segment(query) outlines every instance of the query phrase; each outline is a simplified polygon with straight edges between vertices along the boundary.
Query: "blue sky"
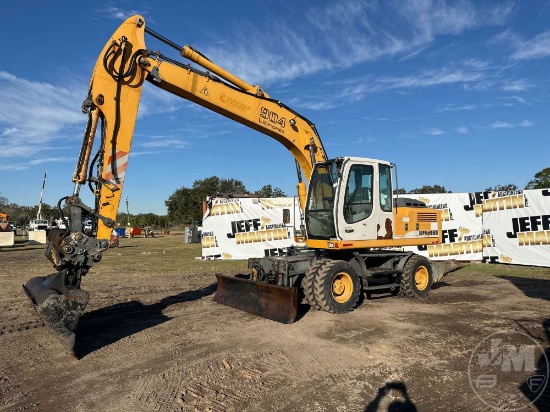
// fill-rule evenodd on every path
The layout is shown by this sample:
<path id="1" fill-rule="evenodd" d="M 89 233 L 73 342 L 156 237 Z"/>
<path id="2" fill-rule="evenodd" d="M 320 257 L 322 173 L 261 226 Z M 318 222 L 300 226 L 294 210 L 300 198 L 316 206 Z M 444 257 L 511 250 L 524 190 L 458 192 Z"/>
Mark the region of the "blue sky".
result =
<path id="1" fill-rule="evenodd" d="M 0 36 L 5 49 L 0 68 L 0 194 L 18 205 L 37 205 L 45 169 L 49 172 L 43 200 L 50 205 L 73 191 L 72 177 L 87 117 L 80 113 L 92 69 L 105 42 L 124 19 L 138 13 L 144 16 L 149 27 L 180 45 L 189 44 L 226 69 L 251 84 L 261 85 L 270 96 L 286 103 L 316 124 L 329 157 L 356 156 L 390 160 L 398 165 L 399 185 L 408 190 L 435 183 L 455 192 L 479 191 L 493 185 L 513 183 L 522 188 L 540 170 L 550 166 L 548 145 L 550 85 L 550 2 L 533 0 L 513 1 L 277 1 L 238 1 L 212 0 L 205 2 L 160 1 L 79 2 L 53 1 L 5 2 L 0 15 Z M 253 192 L 266 184 L 280 187 L 289 195 L 295 195 L 296 174 L 292 155 L 276 141 L 200 107 L 145 84 L 123 194 L 129 198 L 130 213 L 167 213 L 163 202 L 177 189 L 210 176 L 239 179 Z M 175 55 L 169 48 L 146 35 L 147 48 Z M 87 188 L 82 188 L 83 199 L 91 205 Z"/>

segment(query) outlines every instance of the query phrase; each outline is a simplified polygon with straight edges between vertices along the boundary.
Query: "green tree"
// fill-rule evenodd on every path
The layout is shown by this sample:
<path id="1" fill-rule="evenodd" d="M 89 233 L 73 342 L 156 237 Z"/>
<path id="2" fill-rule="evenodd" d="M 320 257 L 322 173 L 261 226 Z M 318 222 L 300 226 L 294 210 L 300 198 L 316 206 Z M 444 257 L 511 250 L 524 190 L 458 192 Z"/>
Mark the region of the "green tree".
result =
<path id="1" fill-rule="evenodd" d="M 535 174 L 533 179 L 527 183 L 525 189 L 537 189 L 550 188 L 550 167 L 543 169 Z"/>
<path id="2" fill-rule="evenodd" d="M 425 185 L 420 188 L 413 189 L 408 193 L 415 194 L 423 194 L 444 193 L 452 193 L 451 191 L 447 191 L 444 186 L 436 185 L 431 186 Z"/>
<path id="3" fill-rule="evenodd" d="M 239 194 L 249 194 L 245 186 L 241 181 L 234 179 L 220 179 L 219 184 L 218 193 L 238 195 Z M 195 186 L 199 181 L 195 181 L 193 188 L 195 188 Z"/>
<path id="4" fill-rule="evenodd" d="M 406 194 L 407 192 L 404 188 L 400 188 L 393 191 L 394 196 L 396 194 Z"/>
<path id="5" fill-rule="evenodd" d="M 10 220 L 14 221 L 17 226 L 26 226 L 32 220 L 36 218 L 36 211 L 33 207 L 25 206 L 21 206 L 12 203 L 5 208 L 6 212 L 10 216 Z"/>
<path id="6" fill-rule="evenodd" d="M 168 213 L 168 218 L 173 222 L 177 224 L 185 224 L 192 223 L 193 219 L 193 212 L 192 214 L 193 206 L 191 188 L 183 187 L 176 190 L 165 202 Z"/>
<path id="7" fill-rule="evenodd" d="M 284 197 L 288 196 L 278 187 L 272 188 L 272 185 L 268 184 L 269 185 L 264 185 L 260 190 L 256 192 L 260 197 L 265 198 Z"/>
<path id="8" fill-rule="evenodd" d="M 141 213 L 137 215 L 132 218 L 131 216 L 131 221 L 134 226 L 139 227 L 145 226 L 162 227 L 166 227 L 166 217 L 157 215 L 153 213 Z"/>
<path id="9" fill-rule="evenodd" d="M 202 220 L 202 203 L 206 198 L 222 194 L 232 194 L 236 195 L 243 194 L 248 194 L 246 187 L 241 181 L 234 179 L 221 179 L 215 176 L 200 180 L 196 180 L 193 184 L 192 188 L 183 187 L 175 191 L 165 202 L 168 212 L 168 217 L 174 224 L 188 224 L 192 222 Z"/>
<path id="10" fill-rule="evenodd" d="M 513 184 L 508 184 L 506 185 L 497 185 L 493 188 L 494 187 L 489 187 L 484 191 L 493 191 L 497 192 L 502 191 L 514 191 L 518 189 L 517 185 Z"/>
<path id="11" fill-rule="evenodd" d="M 9 202 L 8 198 L 5 197 L 0 194 L 0 211 L 4 209 L 9 203 Z"/>
<path id="12" fill-rule="evenodd" d="M 43 203 L 42 204 L 41 211 L 41 215 L 42 219 L 49 220 L 59 217 L 57 208 L 52 208 L 49 204 Z M 33 216 L 31 220 L 36 218 L 38 214 L 39 206 L 40 205 L 37 205 L 32 207 L 33 212 Z"/>

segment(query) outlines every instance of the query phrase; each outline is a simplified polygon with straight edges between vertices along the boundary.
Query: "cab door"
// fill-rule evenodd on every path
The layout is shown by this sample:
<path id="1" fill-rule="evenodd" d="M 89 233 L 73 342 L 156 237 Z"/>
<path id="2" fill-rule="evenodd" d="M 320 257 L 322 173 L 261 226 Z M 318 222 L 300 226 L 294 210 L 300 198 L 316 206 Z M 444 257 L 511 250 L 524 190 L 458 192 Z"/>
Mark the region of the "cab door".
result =
<path id="1" fill-rule="evenodd" d="M 377 202 L 375 202 L 378 172 L 376 163 L 368 161 L 360 161 L 348 159 L 343 163 L 342 168 L 343 172 L 341 180 L 341 184 L 337 201 L 336 220 L 337 228 L 339 237 L 343 240 L 371 240 L 376 239 L 376 226 L 378 222 L 376 214 Z"/>
<path id="2" fill-rule="evenodd" d="M 391 165 L 384 163 L 378 163 L 378 193 L 377 218 L 378 222 L 376 238 L 379 239 L 393 239 L 393 221 L 394 217 L 393 208 L 393 203 L 391 175 Z"/>
<path id="3" fill-rule="evenodd" d="M 342 166 L 343 171 L 337 204 L 336 221 L 339 237 L 343 240 L 366 240 L 389 239 L 393 238 L 393 208 L 390 165 L 371 159 L 352 159 L 347 160 Z"/>

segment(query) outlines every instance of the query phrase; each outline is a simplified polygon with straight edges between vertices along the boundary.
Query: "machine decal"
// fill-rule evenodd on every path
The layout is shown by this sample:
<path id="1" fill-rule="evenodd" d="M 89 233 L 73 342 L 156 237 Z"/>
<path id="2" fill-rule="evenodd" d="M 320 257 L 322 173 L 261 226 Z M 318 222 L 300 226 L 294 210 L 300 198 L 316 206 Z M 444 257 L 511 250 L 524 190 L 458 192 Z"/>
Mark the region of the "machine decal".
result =
<path id="1" fill-rule="evenodd" d="M 114 182 L 119 186 L 121 186 L 124 184 L 124 180 L 128 162 L 128 152 L 118 151 L 116 154 L 116 169 L 118 177 L 118 181 Z M 112 156 L 110 156 L 108 162 L 104 179 L 107 180 L 113 180 L 114 176 L 112 169 Z"/>
<path id="2" fill-rule="evenodd" d="M 270 127 L 280 133 L 284 133 L 284 128 L 286 124 L 286 118 L 284 117 L 279 118 L 278 114 L 265 108 L 266 107 L 261 107 L 260 112 L 260 118 L 258 121 L 262 124 Z"/>
<path id="3" fill-rule="evenodd" d="M 380 224 L 377 224 L 377 239 L 392 239 L 393 237 L 393 233 L 392 220 L 388 218 L 386 218 L 385 222 L 385 226 L 386 234 L 383 236 L 379 234 L 381 228 Z"/>
<path id="4" fill-rule="evenodd" d="M 240 112 L 245 113 L 249 110 L 250 110 L 250 107 L 238 100 L 227 95 L 221 92 L 220 97 L 220 101 L 225 104 Z"/>

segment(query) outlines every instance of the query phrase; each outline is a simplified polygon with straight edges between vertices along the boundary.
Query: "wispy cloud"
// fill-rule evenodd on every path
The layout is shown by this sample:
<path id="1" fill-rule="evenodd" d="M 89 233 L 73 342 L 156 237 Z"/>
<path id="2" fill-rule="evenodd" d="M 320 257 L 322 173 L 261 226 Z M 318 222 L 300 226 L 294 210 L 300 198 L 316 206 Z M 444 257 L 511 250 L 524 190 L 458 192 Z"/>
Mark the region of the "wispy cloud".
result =
<path id="1" fill-rule="evenodd" d="M 491 124 L 490 128 L 495 129 L 510 128 L 514 127 L 514 125 L 507 122 L 497 121 L 492 124 Z"/>
<path id="2" fill-rule="evenodd" d="M 462 126 L 458 128 L 457 127 L 456 131 L 461 134 L 468 134 L 469 132 L 469 128 L 466 126 Z"/>
<path id="3" fill-rule="evenodd" d="M 511 123 L 509 122 L 497 121 L 490 125 L 491 130 L 492 129 L 503 129 L 508 128 L 527 127 L 531 127 L 533 124 L 530 120 L 526 119 L 519 123 Z"/>
<path id="4" fill-rule="evenodd" d="M 417 76 L 414 75 L 401 77 L 384 77 L 378 78 L 378 83 L 385 89 L 407 88 L 428 87 L 432 86 L 456 83 L 466 83 L 478 80 L 483 76 L 480 72 L 468 72 L 460 70 L 455 70 L 447 68 L 441 68 L 443 69 L 429 70 Z"/>
<path id="5" fill-rule="evenodd" d="M 165 136 L 155 136 L 154 140 L 147 142 L 141 143 L 140 146 L 146 148 L 166 148 L 179 149 L 187 147 L 188 143 L 184 140 L 173 137 Z"/>
<path id="6" fill-rule="evenodd" d="M 527 100 L 525 98 L 515 95 L 511 95 L 513 96 L 508 96 L 500 97 L 499 99 L 507 101 L 507 102 L 503 104 L 506 106 L 511 106 L 515 104 L 516 103 L 524 104 L 528 104 Z"/>
<path id="7" fill-rule="evenodd" d="M 315 100 L 311 100 L 311 96 L 307 99 L 300 99 L 294 98 L 289 100 L 288 104 L 293 107 L 297 107 L 314 110 L 325 110 L 335 108 L 340 106 L 341 102 L 334 100 L 327 101 L 322 99 Z"/>
<path id="8" fill-rule="evenodd" d="M 77 154 L 87 118 L 81 112 L 80 108 L 87 89 L 85 82 L 64 80 L 63 86 L 47 83 L 27 80 L 5 71 L 0 71 L 0 142 L 1 147 L 0 156 L 2 166 L 0 170 L 9 171 L 25 170 L 34 164 L 50 163 L 71 160 L 63 157 L 45 155 L 46 151 L 53 153 L 69 148 Z M 197 106 L 155 88 L 148 87 L 143 90 L 144 99 L 139 112 L 140 118 L 163 113 L 175 113 L 179 110 L 191 106 L 196 110 Z M 172 141 L 171 149 L 184 147 Z"/>
<path id="9" fill-rule="evenodd" d="M 471 59 L 466 59 L 462 61 L 462 65 L 466 67 L 469 67 L 478 70 L 483 70 L 487 69 L 491 67 L 491 64 L 487 61 L 476 58 L 469 58 Z"/>
<path id="10" fill-rule="evenodd" d="M 361 137 L 359 137 L 352 141 L 351 140 L 351 144 L 358 144 L 356 145 L 371 143 L 376 141 L 374 138 L 370 137 L 365 138 Z"/>
<path id="11" fill-rule="evenodd" d="M 484 77 L 484 73 L 473 70 L 466 70 L 460 67 L 454 68 L 443 67 L 436 69 L 427 69 L 420 73 L 403 76 L 382 76 L 376 77 L 370 76 L 366 76 L 359 78 L 352 78 L 339 82 L 334 82 L 335 86 L 337 83 L 341 92 L 335 97 L 350 101 L 360 101 L 366 94 L 373 93 L 382 92 L 390 90 L 402 90 L 418 88 L 425 88 L 444 85 L 459 84 L 464 86 L 470 83 L 479 81 Z M 465 108 L 462 110 L 469 110 Z"/>
<path id="12" fill-rule="evenodd" d="M 550 56 L 550 29 L 530 39 L 524 40 L 517 39 L 514 45 L 514 51 L 511 56 L 513 59 L 522 60 L 527 60 L 543 58 Z"/>
<path id="13" fill-rule="evenodd" d="M 476 2 L 464 0 L 453 4 L 442 1 L 435 2 L 418 0 L 404 2 L 397 0 L 385 2 L 383 8 L 379 3 L 356 0 L 331 3 L 325 7 L 313 7 L 294 16 L 291 12 L 285 21 L 273 21 L 259 26 L 253 23 L 241 21 L 230 29 L 234 46 L 228 49 L 218 38 L 212 38 L 203 51 L 230 71 L 247 80 L 258 83 L 289 80 L 325 70 L 336 70 L 348 68 L 357 64 L 385 59 L 412 56 L 430 46 L 439 35 L 459 35 L 469 30 L 503 24 L 513 9 L 513 3 L 506 3 L 485 9 L 476 6 Z M 480 70 L 488 64 L 478 59 L 470 59 L 470 69 Z"/>
<path id="14" fill-rule="evenodd" d="M 476 109 L 477 106 L 473 104 L 466 105 L 448 104 L 436 110 L 436 112 L 454 112 L 466 110 L 472 110 Z"/>
<path id="15" fill-rule="evenodd" d="M 484 9 L 475 7 L 475 3 L 467 1 L 461 1 L 453 4 L 443 1 L 435 1 L 437 2 L 416 0 L 417 1 L 399 2 L 394 2 L 393 7 L 397 6 L 398 11 L 418 32 L 423 33 L 425 37 L 432 38 L 438 35 L 444 35 L 451 34 L 456 35 L 468 30 L 484 26 L 502 25 L 513 9 L 513 5 L 511 2 Z"/>
<path id="16" fill-rule="evenodd" d="M 46 163 L 63 162 L 71 161 L 75 162 L 75 159 L 70 157 L 46 157 L 42 158 L 32 159 L 29 163 L 33 165 L 38 165 Z"/>
<path id="17" fill-rule="evenodd" d="M 520 123 L 519 122 L 519 126 L 524 127 L 529 127 L 533 126 L 533 123 L 529 120 L 525 120 Z"/>
<path id="18" fill-rule="evenodd" d="M 519 91 L 525 91 L 533 87 L 534 87 L 534 85 L 526 79 L 517 79 L 515 80 L 511 80 L 505 81 L 502 87 L 501 88 L 502 90 L 514 92 Z"/>
<path id="19" fill-rule="evenodd" d="M 0 171 L 13 172 L 22 171 L 30 168 L 28 166 L 33 166 L 45 164 L 57 163 L 74 162 L 76 159 L 69 157 L 55 157 L 44 157 L 36 158 L 22 162 L 21 161 L 7 162 L 3 162 L 0 165 Z"/>
<path id="20" fill-rule="evenodd" d="M 444 134 L 445 132 L 437 128 L 430 128 L 430 129 L 425 131 L 425 135 L 426 134 L 433 136 L 438 136 Z"/>
<path id="21" fill-rule="evenodd" d="M 0 153 L 0 158 L 9 158 L 18 157 L 31 158 L 40 155 L 62 137 L 67 140 L 66 134 L 74 125 L 83 123 L 86 119 L 79 110 L 81 103 L 81 90 L 76 91 L 76 85 L 72 88 L 55 86 L 51 84 L 26 80 L 4 71 L 0 71 L 0 116 L 0 142 L 2 146 Z"/>
<path id="22" fill-rule="evenodd" d="M 527 39 L 516 33 L 511 29 L 507 29 L 492 38 L 489 43 L 502 45 L 511 51 L 510 57 L 514 60 L 529 60 L 545 58 L 550 56 L 550 30 L 547 30 L 533 37 Z"/>
<path id="23" fill-rule="evenodd" d="M 185 109 L 186 110 L 200 110 L 197 105 L 163 90 L 155 87 L 149 87 L 149 85 L 145 85 L 142 90 L 142 96 L 139 107 L 138 118 L 142 118 L 162 113 L 166 115 Z"/>
<path id="24" fill-rule="evenodd" d="M 135 9 L 122 9 L 116 6 L 112 5 L 108 5 L 108 6 L 100 10 L 99 13 L 105 18 L 113 19 L 118 20 L 124 20 L 133 15 L 140 14 L 144 14 L 143 10 L 139 11 Z"/>

